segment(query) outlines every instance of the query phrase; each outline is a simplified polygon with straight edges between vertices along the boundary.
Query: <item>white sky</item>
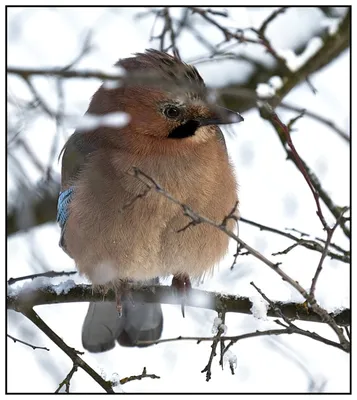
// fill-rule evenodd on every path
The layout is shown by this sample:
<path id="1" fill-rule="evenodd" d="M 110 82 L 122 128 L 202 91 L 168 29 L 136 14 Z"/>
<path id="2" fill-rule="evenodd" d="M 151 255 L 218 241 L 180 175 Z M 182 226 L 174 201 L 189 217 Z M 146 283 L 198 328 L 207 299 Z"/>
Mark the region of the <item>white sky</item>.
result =
<path id="1" fill-rule="evenodd" d="M 254 338 L 235 344 L 231 350 L 237 357 L 237 368 L 233 377 L 227 366 L 222 372 L 216 356 L 213 364 L 211 381 L 207 383 L 201 371 L 208 362 L 211 343 L 179 342 L 166 343 L 144 349 L 116 348 L 109 352 L 97 355 L 86 353 L 82 358 L 98 371 L 104 370 L 108 379 L 115 372 L 121 377 L 140 374 L 143 368 L 160 376 L 159 380 L 146 379 L 129 383 L 122 388 L 126 392 L 307 392 L 310 376 L 328 392 L 345 392 L 349 390 L 349 356 L 341 351 L 306 338 L 295 336 Z M 153 21 L 152 17 L 133 22 L 133 8 L 123 13 L 107 9 L 72 8 L 68 9 L 15 9 L 9 11 L 8 28 L 8 65 L 21 67 L 62 66 L 74 59 L 89 28 L 93 29 L 94 51 L 79 64 L 78 68 L 107 69 L 118 59 L 158 44 L 147 41 Z M 227 145 L 239 179 L 242 216 L 282 230 L 292 227 L 324 238 L 311 192 L 303 178 L 291 162 L 285 161 L 285 154 L 275 133 L 267 122 L 263 121 L 255 109 L 243 114 L 245 121 L 234 128 L 234 135 L 227 135 Z M 9 311 L 8 333 L 31 343 L 50 348 L 50 352 L 31 349 L 8 339 L 7 375 L 9 392 L 53 392 L 71 369 L 71 360 L 22 315 Z M 329 128 L 305 116 L 296 123 L 293 141 L 299 153 L 316 174 L 335 203 L 342 206 L 349 205 L 350 187 L 349 146 Z M 306 84 L 300 85 L 287 96 L 286 101 L 332 119 L 342 129 L 349 133 L 349 52 L 344 52 L 339 58 L 310 79 L 318 92 L 315 96 Z M 59 228 L 52 223 L 25 233 L 15 235 L 8 240 L 8 278 L 47 270 L 73 270 L 74 264 L 58 247 Z M 301 297 L 266 266 L 249 256 L 240 257 L 234 271 L 230 270 L 234 245 L 231 254 L 200 287 L 204 289 L 248 296 L 257 294 L 250 284 L 252 280 L 273 300 L 300 301 Z M 240 237 L 270 259 L 283 262 L 282 268 L 303 286 L 309 288 L 320 254 L 299 247 L 284 257 L 272 257 L 271 253 L 282 250 L 293 243 L 240 223 Z M 274 46 L 281 50 L 289 49 L 300 40 L 305 41 L 324 19 L 318 11 L 303 8 L 289 11 L 279 17 L 267 32 Z M 49 326 L 70 346 L 82 351 L 81 327 L 87 308 L 86 302 L 79 304 L 42 306 L 35 309 Z M 349 306 L 349 265 L 326 259 L 316 293 L 319 302 L 330 311 Z M 185 320 L 181 317 L 180 306 L 164 306 L 164 338 L 183 336 L 209 336 L 217 313 L 207 310 L 187 308 Z M 196 65 L 208 86 L 242 81 L 249 71 L 245 64 L 228 62 Z M 46 166 L 55 130 L 54 123 L 42 116 L 25 126 L 25 133 L 33 150 Z M 89 99 L 100 83 L 71 80 L 65 84 L 66 108 L 80 115 L 85 112 Z M 278 327 L 271 319 L 264 321 L 246 315 L 228 314 L 226 324 L 230 335 Z M 242 8 L 231 11 L 231 25 L 241 28 L 260 25 L 272 9 L 256 10 Z M 185 34 L 179 43 L 182 57 L 188 61 L 203 56 L 207 51 L 189 36 Z M 71 391 L 90 392 L 102 390 L 87 374 L 79 370 L 71 381 Z M 45 79 L 33 80 L 44 98 L 55 108 L 57 102 L 53 84 Z M 337 340 L 330 328 L 317 323 L 298 323 L 302 328 L 314 331 L 333 340 Z M 27 90 L 21 80 L 10 77 L 8 91 L 21 98 L 28 98 Z M 269 57 L 257 47 L 246 45 L 240 50 L 269 64 Z M 215 29 L 200 27 L 213 44 L 222 41 L 222 35 Z M 42 175 L 24 160 L 31 182 L 37 182 Z M 337 231 L 333 241 L 346 248 L 350 245 L 342 233 Z M 286 123 L 295 114 L 279 109 L 279 117 Z M 68 127 L 62 135 L 57 152 L 73 130 Z M 15 180 L 9 169 L 8 191 L 12 194 Z M 324 206 L 323 211 L 329 222 L 334 222 Z M 59 173 L 59 164 L 54 164 L 55 171 Z M 9 197 L 10 202 L 19 200 Z"/>

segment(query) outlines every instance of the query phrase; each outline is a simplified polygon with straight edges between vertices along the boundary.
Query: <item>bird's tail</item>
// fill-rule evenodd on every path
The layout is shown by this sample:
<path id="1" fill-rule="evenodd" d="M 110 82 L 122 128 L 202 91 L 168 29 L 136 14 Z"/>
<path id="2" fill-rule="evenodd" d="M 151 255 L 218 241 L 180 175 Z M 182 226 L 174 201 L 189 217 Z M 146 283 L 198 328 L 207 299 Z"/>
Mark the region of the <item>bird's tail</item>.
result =
<path id="1" fill-rule="evenodd" d="M 163 327 L 163 316 L 160 304 L 148 303 L 137 303 L 133 304 L 129 299 L 123 302 L 123 315 L 119 317 L 115 302 L 104 302 L 90 303 L 82 328 L 82 343 L 84 348 L 90 352 L 96 353 L 107 351 L 113 348 L 116 340 L 123 346 L 134 346 L 143 347 L 149 344 L 137 344 L 138 341 L 151 341 L 158 340 L 161 335 Z"/>

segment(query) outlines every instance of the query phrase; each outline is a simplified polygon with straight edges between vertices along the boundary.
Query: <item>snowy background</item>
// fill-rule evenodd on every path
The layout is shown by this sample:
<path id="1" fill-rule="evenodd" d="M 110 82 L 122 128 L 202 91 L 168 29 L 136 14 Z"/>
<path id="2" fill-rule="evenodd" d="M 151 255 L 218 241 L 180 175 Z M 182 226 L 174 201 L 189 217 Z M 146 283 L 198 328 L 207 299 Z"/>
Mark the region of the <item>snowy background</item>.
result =
<path id="1" fill-rule="evenodd" d="M 162 378 L 130 382 L 117 391 L 132 392 L 304 392 L 309 391 L 348 392 L 350 383 L 349 356 L 342 351 L 304 337 L 290 336 L 253 338 L 236 343 L 231 349 L 238 361 L 234 376 L 227 365 L 222 371 L 217 356 L 213 362 L 212 379 L 207 383 L 201 371 L 208 362 L 211 343 L 189 341 L 164 343 L 144 349 L 115 347 L 112 351 L 97 355 L 86 352 L 82 359 L 109 379 L 115 373 L 121 378 L 142 373 L 143 367 Z M 59 67 L 69 64 L 78 54 L 90 29 L 93 50 L 77 65 L 77 69 L 108 70 L 116 60 L 159 44 L 149 39 L 155 16 L 134 19 L 140 9 L 98 8 L 17 8 L 8 10 L 8 65 L 22 67 Z M 229 153 L 235 165 L 240 187 L 240 210 L 243 217 L 283 230 L 293 227 L 314 236 L 325 237 L 310 190 L 296 167 L 288 161 L 276 134 L 268 122 L 261 119 L 257 110 L 253 109 L 243 114 L 245 122 L 229 128 L 231 133 L 226 136 Z M 8 311 L 8 333 L 33 344 L 48 347 L 50 352 L 32 349 L 7 339 L 7 375 L 9 392 L 54 392 L 72 367 L 72 361 L 20 313 Z M 335 203 L 342 206 L 350 205 L 350 171 L 349 145 L 331 129 L 307 116 L 297 120 L 292 138 L 298 152 L 316 174 Z M 331 119 L 349 135 L 349 98 L 350 82 L 349 51 L 345 51 L 333 62 L 310 78 L 318 92 L 315 96 L 306 83 L 301 84 L 286 97 L 287 102 Z M 52 270 L 74 270 L 74 263 L 58 247 L 59 229 L 54 222 L 8 237 L 8 278 Z M 259 296 L 249 282 L 254 281 L 272 300 L 303 301 L 299 294 L 266 266 L 250 256 L 240 256 L 234 269 L 230 269 L 235 248 L 233 243 L 231 253 L 220 265 L 213 276 L 200 285 L 202 289 L 246 296 Z M 50 160 L 54 176 L 61 170 L 56 158 L 73 129 L 71 122 L 56 130 L 55 122 L 40 112 L 28 119 L 12 101 L 8 108 L 9 122 L 17 121 L 23 136 L 45 170 Z M 270 256 L 292 244 L 289 240 L 241 223 L 239 236 L 270 259 L 283 262 L 282 268 L 305 288 L 309 288 L 321 254 L 299 247 L 284 256 Z M 291 49 L 310 38 L 324 26 L 334 25 L 318 8 L 294 8 L 279 16 L 267 31 L 267 35 L 280 54 L 288 56 L 292 67 L 301 61 L 291 56 Z M 35 310 L 55 332 L 70 346 L 82 351 L 81 326 L 87 310 L 87 303 L 39 306 Z M 185 320 L 181 317 L 180 306 L 163 305 L 164 327 L 162 338 L 182 336 L 211 336 L 216 312 L 187 307 Z M 326 259 L 316 292 L 317 300 L 330 311 L 349 306 L 349 265 Z M 197 62 L 197 67 L 208 87 L 245 82 L 253 67 L 246 61 Z M 100 84 L 97 80 L 74 80 L 63 83 L 66 111 L 80 116 L 85 112 L 90 98 Z M 233 335 L 278 327 L 273 321 L 254 318 L 250 315 L 228 314 L 226 318 L 227 334 Z M 258 27 L 274 8 L 230 8 L 228 25 L 239 28 Z M 207 56 L 207 49 L 189 34 L 182 34 L 178 42 L 181 57 L 190 63 Z M 45 101 L 55 109 L 58 103 L 55 81 L 47 78 L 34 78 L 33 82 Z M 34 166 L 21 148 L 13 150 L 27 174 L 29 187 L 43 180 L 44 170 Z M 8 158 L 8 200 L 10 205 L 24 200 L 18 185 L 18 167 Z M 103 390 L 84 372 L 80 369 L 71 380 L 71 392 L 98 392 Z M 8 99 L 31 99 L 28 88 L 20 78 L 10 76 L 8 80 Z M 269 66 L 273 60 L 258 45 L 236 46 L 235 52 L 252 57 Z M 214 45 L 222 41 L 222 33 L 199 20 L 196 26 Z M 334 333 L 327 325 L 299 322 L 298 326 L 318 333 L 332 340 L 336 340 Z M 348 249 L 349 243 L 338 228 L 333 241 Z M 296 113 L 278 109 L 281 120 L 287 123 Z M 328 223 L 335 222 L 327 209 L 323 207 Z M 180 15 L 182 9 L 172 10 L 173 15 Z M 343 17 L 346 10 L 341 8 L 336 11 Z M 54 134 L 58 139 L 53 149 Z M 155 29 L 161 29 L 158 22 Z"/>

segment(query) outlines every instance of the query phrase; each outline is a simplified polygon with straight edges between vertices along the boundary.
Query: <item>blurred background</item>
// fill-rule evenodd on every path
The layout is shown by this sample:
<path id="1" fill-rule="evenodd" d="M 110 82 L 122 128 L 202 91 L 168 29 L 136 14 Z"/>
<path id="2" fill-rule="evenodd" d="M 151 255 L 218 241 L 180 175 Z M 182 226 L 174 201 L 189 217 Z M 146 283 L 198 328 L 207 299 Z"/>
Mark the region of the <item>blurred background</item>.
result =
<path id="1" fill-rule="evenodd" d="M 60 231 L 55 221 L 60 175 L 59 153 L 80 118 L 86 111 L 90 98 L 103 81 L 95 78 L 52 76 L 48 72 L 69 70 L 113 73 L 112 66 L 117 60 L 149 48 L 165 50 L 196 66 L 208 86 L 213 89 L 220 103 L 241 113 L 246 121 L 224 130 L 229 153 L 238 175 L 242 217 L 248 221 L 240 223 L 238 236 L 274 262 L 282 262 L 283 270 L 308 289 L 322 253 L 298 246 L 286 254 L 271 256 L 293 245 L 294 241 L 251 225 L 250 220 L 301 237 L 294 229 L 307 234 L 309 239 L 326 238 L 311 191 L 298 169 L 287 157 L 286 149 L 272 125 L 261 117 L 256 97 L 271 97 L 281 121 L 287 124 L 305 109 L 305 114 L 294 122 L 291 135 L 297 151 L 319 181 L 324 191 L 337 207 L 350 206 L 350 76 L 349 9 L 344 7 L 288 7 L 283 9 L 271 7 L 200 8 L 188 7 L 146 8 L 64 7 L 9 7 L 7 11 L 7 96 L 7 221 L 7 279 L 49 271 L 73 271 L 74 263 L 58 246 Z M 84 360 L 109 380 L 114 373 L 122 377 L 140 374 L 144 367 L 162 378 L 130 382 L 122 388 L 127 392 L 345 392 L 349 390 L 349 354 L 307 338 L 290 336 L 253 338 L 232 346 L 231 351 L 238 358 L 233 376 L 227 364 L 223 370 L 214 360 L 211 379 L 208 383 L 201 371 L 207 363 L 210 352 L 210 342 L 169 342 L 143 349 L 116 348 L 100 355 L 85 353 Z M 35 350 L 7 339 L 8 392 L 54 392 L 71 368 L 72 361 L 21 314 L 8 310 L 7 329 L 9 334 L 31 343 L 50 348 L 50 352 Z M 265 265 L 248 255 L 240 255 L 232 267 L 236 245 L 232 243 L 231 252 L 210 277 L 200 284 L 199 288 L 250 297 L 259 295 L 250 284 L 252 280 L 272 299 L 286 302 L 303 301 L 298 293 Z M 349 263 L 327 257 L 318 283 L 315 297 L 330 312 L 349 307 Z M 45 305 L 35 308 L 40 316 L 70 346 L 81 351 L 81 327 L 87 308 L 87 303 Z M 163 305 L 164 315 L 163 338 L 182 336 L 210 336 L 216 312 L 188 307 L 184 320 L 179 306 Z M 247 315 L 227 314 L 227 336 L 277 327 L 271 319 L 263 320 Z M 71 382 L 71 391 L 90 392 L 102 390 L 84 371 L 77 371 Z M 344 231 L 338 227 L 332 241 L 343 250 L 333 249 L 341 257 L 349 254 L 348 221 Z M 323 324 L 300 322 L 299 326 L 335 340 L 334 332 Z M 334 225 L 336 218 L 322 201 L 322 209 L 328 223 Z M 330 40 L 340 28 L 338 44 L 329 48 Z M 74 276 L 75 282 L 84 282 L 83 278 Z M 56 284 L 66 277 L 51 280 Z M 37 74 L 28 74 L 36 68 Z M 11 286 L 21 287 L 23 282 Z"/>

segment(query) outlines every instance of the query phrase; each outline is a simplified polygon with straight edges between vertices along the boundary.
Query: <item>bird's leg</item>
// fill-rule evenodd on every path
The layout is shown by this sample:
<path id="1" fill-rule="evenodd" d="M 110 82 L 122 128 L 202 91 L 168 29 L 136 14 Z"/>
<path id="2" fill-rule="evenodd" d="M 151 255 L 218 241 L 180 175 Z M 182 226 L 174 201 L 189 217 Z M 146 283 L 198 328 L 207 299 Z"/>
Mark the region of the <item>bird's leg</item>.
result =
<path id="1" fill-rule="evenodd" d="M 183 317 L 185 318 L 185 309 L 184 311 L 185 301 L 187 295 L 192 287 L 190 279 L 188 275 L 186 274 L 175 274 L 173 278 L 171 286 L 176 289 L 176 290 L 181 297 L 182 301 L 181 305 L 181 309 Z"/>
<path id="2" fill-rule="evenodd" d="M 121 318 L 123 314 L 123 299 L 126 295 L 133 301 L 131 296 L 130 293 L 130 288 L 127 282 L 122 280 L 115 282 L 114 287 L 116 303 L 116 307 L 118 314 L 119 318 Z"/>

